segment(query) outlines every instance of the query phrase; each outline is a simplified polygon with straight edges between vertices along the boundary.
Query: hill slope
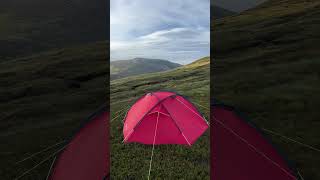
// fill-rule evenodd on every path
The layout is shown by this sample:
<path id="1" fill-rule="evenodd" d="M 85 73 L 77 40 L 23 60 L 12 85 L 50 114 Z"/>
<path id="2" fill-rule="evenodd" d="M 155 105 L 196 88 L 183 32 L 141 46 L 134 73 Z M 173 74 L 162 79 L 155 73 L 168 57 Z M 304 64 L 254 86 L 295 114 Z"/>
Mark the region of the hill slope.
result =
<path id="1" fill-rule="evenodd" d="M 134 100 L 148 92 L 162 90 L 172 90 L 189 97 L 194 102 L 208 108 L 198 107 L 203 114 L 208 117 L 209 99 L 210 93 L 209 89 L 210 79 L 210 59 L 207 57 L 185 66 L 182 66 L 174 70 L 118 79 L 111 82 L 111 119 L 110 125 L 111 135 L 111 160 L 112 164 L 111 171 L 111 179 L 124 179 L 129 178 L 138 179 L 142 179 L 146 178 L 151 152 L 151 147 L 138 144 L 123 144 L 122 129 L 122 120 L 124 117 L 124 113 Z M 191 179 L 209 179 L 209 130 L 190 148 L 177 145 L 166 145 L 156 146 L 153 159 L 153 167 L 151 175 L 151 179 L 157 178 L 164 179 L 179 179 L 187 177 Z M 121 112 L 115 113 L 120 110 Z"/>
<path id="2" fill-rule="evenodd" d="M 34 55 L 0 62 L 0 87 L 5 87 L 0 89 L 0 150 L 0 179 L 6 180 L 13 179 L 62 147 L 62 144 L 42 153 L 27 161 L 16 164 L 19 161 L 62 140 L 66 140 L 78 128 L 82 121 L 108 100 L 107 95 L 108 92 L 106 78 L 109 72 L 108 62 L 106 59 L 107 55 L 105 49 L 108 47 L 106 43 L 102 42 L 88 45 L 49 51 Z M 49 169 L 51 161 L 48 161 L 29 173 L 24 179 L 45 179 Z"/>
<path id="3" fill-rule="evenodd" d="M 253 8 L 258 5 L 268 0 L 240 0 L 242 1 L 236 0 L 211 0 L 211 5 L 215 5 L 221 7 L 222 7 L 231 11 L 237 12 L 241 12 L 248 9 Z"/>
<path id="4" fill-rule="evenodd" d="M 41 150 L 69 137 L 84 119 L 103 103 L 108 103 L 107 88 L 109 83 L 106 79 L 109 73 L 108 55 L 106 50 L 109 46 L 106 42 L 109 32 L 107 11 L 109 3 L 103 0 L 94 1 L 84 0 L 0 0 L 0 7 L 0 128 L 0 179 L 13 179 L 20 175 L 60 148 L 62 144 L 39 154 L 31 159 L 15 164 L 17 162 L 33 153 Z M 50 166 L 50 161 L 46 161 L 21 179 L 45 179 Z"/>
<path id="5" fill-rule="evenodd" d="M 320 16 L 320 2 L 313 0 L 309 1 L 297 0 L 288 1 L 284 0 L 271 0 L 254 9 L 245 12 L 239 15 L 212 21 L 213 30 L 212 35 L 212 53 L 214 60 L 212 64 L 212 88 L 215 97 L 228 104 L 234 105 L 247 113 L 252 120 L 260 127 L 272 130 L 308 144 L 316 146 L 320 145 L 320 128 L 318 107 L 320 106 L 320 87 L 319 83 L 320 55 L 318 44 L 320 44 L 320 26 L 319 22 Z M 278 137 L 273 137 L 273 141 L 281 147 L 288 156 L 290 160 L 294 161 L 305 179 L 320 179 L 319 167 L 320 156 L 315 152 L 282 140 Z"/>
<path id="6" fill-rule="evenodd" d="M 134 58 L 136 59 L 127 60 L 111 61 L 110 66 L 110 79 L 112 80 L 124 77 L 135 75 L 143 74 L 147 73 L 164 71 L 176 68 L 182 65 L 165 60 L 155 59 L 138 58 Z"/>
<path id="7" fill-rule="evenodd" d="M 212 17 L 215 18 L 221 18 L 235 14 L 235 13 L 229 10 L 219 7 L 220 6 L 211 5 L 211 12 L 210 12 Z"/>
<path id="8" fill-rule="evenodd" d="M 1 60 L 24 55 L 28 55 L 49 49 L 94 42 L 99 41 L 107 40 L 109 28 L 107 28 L 107 18 L 106 14 L 108 6 L 107 1 L 101 0 L 94 1 L 86 0 L 31 0 L 27 1 L 15 0 L 0 0 L 0 58 Z"/>

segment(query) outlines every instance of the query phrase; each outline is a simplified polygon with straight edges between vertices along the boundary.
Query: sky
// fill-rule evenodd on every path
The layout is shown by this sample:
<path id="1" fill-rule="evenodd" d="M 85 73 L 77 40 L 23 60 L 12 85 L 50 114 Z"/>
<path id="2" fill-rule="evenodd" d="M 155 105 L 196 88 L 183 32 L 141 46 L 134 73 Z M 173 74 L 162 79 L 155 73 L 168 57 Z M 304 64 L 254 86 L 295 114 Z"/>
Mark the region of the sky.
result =
<path id="1" fill-rule="evenodd" d="M 163 59 L 182 64 L 187 64 L 202 57 L 209 56 L 210 52 L 210 0 L 133 0 L 111 0 L 110 7 L 110 53 L 111 61 L 116 60 L 125 60 L 138 57 L 147 58 Z"/>

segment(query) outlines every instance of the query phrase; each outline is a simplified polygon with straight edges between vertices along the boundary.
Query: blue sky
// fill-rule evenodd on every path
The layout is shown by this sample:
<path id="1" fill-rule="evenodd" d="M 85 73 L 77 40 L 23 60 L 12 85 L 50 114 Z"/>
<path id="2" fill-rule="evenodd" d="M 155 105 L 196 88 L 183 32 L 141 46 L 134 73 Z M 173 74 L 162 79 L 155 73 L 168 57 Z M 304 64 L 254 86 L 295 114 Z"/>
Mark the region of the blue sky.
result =
<path id="1" fill-rule="evenodd" d="M 209 56 L 210 50 L 210 0 L 133 0 L 111 0 L 110 21 L 110 36 L 111 60 L 124 60 L 139 57 L 165 59 L 182 64 L 186 64 L 205 56 Z"/>

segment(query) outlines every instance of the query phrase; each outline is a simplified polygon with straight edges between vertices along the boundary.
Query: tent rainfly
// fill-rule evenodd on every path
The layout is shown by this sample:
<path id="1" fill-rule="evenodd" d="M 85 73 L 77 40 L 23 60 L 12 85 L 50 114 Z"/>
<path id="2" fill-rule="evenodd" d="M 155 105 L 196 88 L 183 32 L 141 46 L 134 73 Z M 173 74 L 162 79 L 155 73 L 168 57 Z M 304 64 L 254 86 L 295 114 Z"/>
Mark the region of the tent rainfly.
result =
<path id="1" fill-rule="evenodd" d="M 192 103 L 182 96 L 172 92 L 167 92 L 161 91 L 146 94 L 136 101 L 128 111 L 124 121 L 123 134 L 125 143 L 134 142 L 151 145 L 170 144 L 177 144 L 190 146 L 205 132 L 209 125 L 201 114 Z"/>
<path id="2" fill-rule="evenodd" d="M 245 119 L 242 114 L 234 108 L 220 103 L 211 104 L 211 123 L 212 127 L 211 131 L 211 179 L 216 180 L 229 180 L 233 179 L 242 180 L 272 180 L 270 179 L 279 180 L 298 180 L 296 171 L 278 151 L 255 125 Z"/>
<path id="3" fill-rule="evenodd" d="M 87 121 L 83 125 L 75 134 L 70 140 L 64 149 L 57 157 L 54 162 L 48 176 L 47 180 L 105 180 L 109 179 L 109 145 L 108 141 L 109 137 L 109 127 L 108 123 L 109 119 L 109 114 L 105 106 L 99 109 L 99 110 L 89 117 Z"/>
<path id="4" fill-rule="evenodd" d="M 190 146 L 206 131 L 209 126 L 209 124 L 193 104 L 183 96 L 173 92 L 161 91 L 150 93 L 143 96 L 136 101 L 129 110 L 124 120 L 123 133 L 124 139 L 124 143 L 136 142 L 149 145 L 153 145 L 149 168 L 148 180 L 150 179 L 153 154 L 155 145 L 168 144 L 174 144 Z"/>

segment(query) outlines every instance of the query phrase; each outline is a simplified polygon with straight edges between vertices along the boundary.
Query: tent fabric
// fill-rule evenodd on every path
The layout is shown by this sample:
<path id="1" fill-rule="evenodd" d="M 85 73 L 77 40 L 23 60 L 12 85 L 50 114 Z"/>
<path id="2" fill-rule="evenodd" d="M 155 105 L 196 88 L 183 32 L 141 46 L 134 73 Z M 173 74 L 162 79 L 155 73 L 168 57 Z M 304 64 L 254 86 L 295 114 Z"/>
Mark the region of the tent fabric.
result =
<path id="1" fill-rule="evenodd" d="M 136 102 L 128 111 L 124 121 L 123 135 L 125 143 L 136 142 L 144 144 L 154 144 L 158 145 L 163 144 L 178 144 L 191 146 L 207 129 L 208 125 L 201 114 L 193 104 L 184 97 L 173 92 L 167 92 L 161 91 L 146 94 L 136 101 Z"/>
<path id="2" fill-rule="evenodd" d="M 65 149 L 59 154 L 54 163 L 48 179 L 51 180 L 70 180 L 74 179 L 79 180 L 89 180 L 87 179 L 98 180 L 109 179 L 109 146 L 108 142 L 109 136 L 108 134 L 109 130 L 108 124 L 109 117 L 109 113 L 103 108 L 93 115 L 80 129 L 73 137 L 67 145 Z"/>
<path id="3" fill-rule="evenodd" d="M 233 108 L 228 106 L 215 104 L 215 105 L 211 106 L 211 123 L 212 127 L 211 134 L 211 180 L 228 180 L 232 179 L 243 180 L 268 180 L 272 179 L 283 180 L 296 180 L 295 171 L 288 164 L 286 160 L 262 134 L 256 127 L 244 120 L 244 118 Z"/>

